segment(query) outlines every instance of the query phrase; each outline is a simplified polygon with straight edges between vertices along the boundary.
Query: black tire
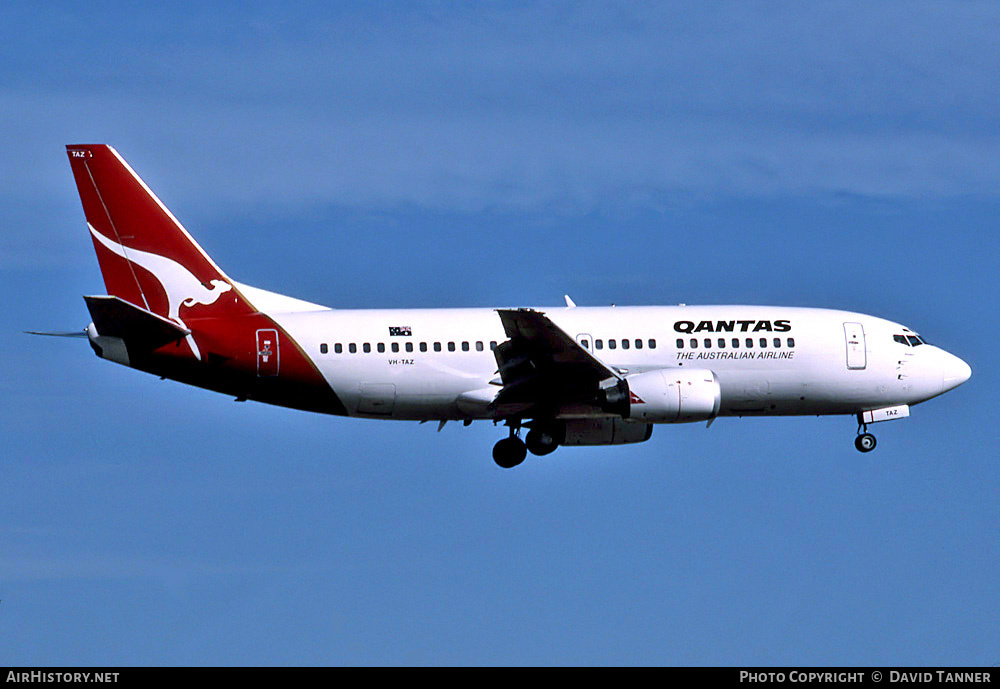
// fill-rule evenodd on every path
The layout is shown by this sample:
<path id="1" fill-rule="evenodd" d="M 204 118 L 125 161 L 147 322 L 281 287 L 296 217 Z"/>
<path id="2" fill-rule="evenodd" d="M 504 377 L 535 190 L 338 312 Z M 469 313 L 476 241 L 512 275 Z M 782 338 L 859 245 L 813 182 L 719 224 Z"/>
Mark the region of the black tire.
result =
<path id="1" fill-rule="evenodd" d="M 545 456 L 555 451 L 559 447 L 555 437 L 551 432 L 541 429 L 531 429 L 524 440 L 528 450 L 533 454 L 537 456 Z"/>
<path id="2" fill-rule="evenodd" d="M 516 466 L 523 462 L 527 453 L 527 449 L 524 443 L 518 437 L 510 437 L 499 440 L 495 445 L 493 449 L 493 459 L 498 466 L 508 469 Z"/>
<path id="3" fill-rule="evenodd" d="M 870 452 L 875 449 L 877 442 L 875 436 L 869 433 L 865 433 L 856 437 L 855 444 L 857 450 L 863 453 Z"/>

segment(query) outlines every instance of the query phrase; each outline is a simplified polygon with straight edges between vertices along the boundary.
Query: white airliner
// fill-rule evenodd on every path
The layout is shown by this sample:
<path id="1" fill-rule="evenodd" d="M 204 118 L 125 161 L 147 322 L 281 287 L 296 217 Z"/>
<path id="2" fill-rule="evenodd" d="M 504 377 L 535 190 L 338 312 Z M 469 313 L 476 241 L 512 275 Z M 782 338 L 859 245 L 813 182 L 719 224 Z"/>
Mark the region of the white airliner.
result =
<path id="1" fill-rule="evenodd" d="M 529 451 L 542 456 L 564 446 L 625 444 L 649 440 L 654 423 L 712 422 L 718 416 L 853 415 L 858 419 L 856 449 L 868 453 L 877 444 L 867 424 L 908 417 L 910 407 L 950 390 L 970 379 L 971 367 L 898 323 L 860 313 L 814 308 L 751 306 L 576 307 L 567 296 L 565 308 L 336 310 L 241 284 L 226 276 L 115 150 L 107 145 L 69 145 L 67 150 L 108 294 L 84 297 L 93 320 L 85 332 L 97 356 L 160 376 L 250 400 L 324 413 L 356 417 L 437 422 L 487 420 L 508 425 L 510 434 L 495 444 L 492 457 L 502 467 L 517 466 Z"/>

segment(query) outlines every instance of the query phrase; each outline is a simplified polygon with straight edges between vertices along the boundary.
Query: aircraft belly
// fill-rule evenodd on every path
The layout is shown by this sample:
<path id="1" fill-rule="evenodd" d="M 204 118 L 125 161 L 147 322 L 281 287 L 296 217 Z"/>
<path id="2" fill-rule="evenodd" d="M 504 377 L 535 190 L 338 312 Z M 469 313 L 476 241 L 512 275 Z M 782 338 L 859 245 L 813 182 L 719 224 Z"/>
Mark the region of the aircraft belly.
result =
<path id="1" fill-rule="evenodd" d="M 873 392 L 868 385 L 845 385 L 843 381 L 826 379 L 821 375 L 810 375 L 803 378 L 800 372 L 793 370 L 771 371 L 725 371 L 717 373 L 722 389 L 721 416 L 762 415 L 812 415 L 852 413 L 860 404 L 872 402 Z"/>
<path id="2" fill-rule="evenodd" d="M 383 366 L 357 370 L 353 367 L 325 371 L 327 380 L 343 401 L 351 415 L 379 418 L 418 420 L 462 419 L 468 416 L 459 409 L 457 401 L 461 394 L 488 386 L 489 372 L 476 375 L 465 373 L 443 375 L 438 371 L 431 372 L 415 368 L 390 368 Z"/>

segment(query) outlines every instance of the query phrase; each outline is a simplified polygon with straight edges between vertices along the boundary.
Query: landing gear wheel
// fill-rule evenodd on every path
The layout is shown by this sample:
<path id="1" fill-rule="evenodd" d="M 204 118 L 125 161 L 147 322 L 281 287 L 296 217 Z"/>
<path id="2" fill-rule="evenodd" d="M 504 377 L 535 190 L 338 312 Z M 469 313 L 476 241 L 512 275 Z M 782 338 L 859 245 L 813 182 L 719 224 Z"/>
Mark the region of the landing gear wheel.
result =
<path id="1" fill-rule="evenodd" d="M 869 452 L 875 449 L 877 443 L 875 436 L 869 433 L 863 433 L 865 434 L 858 435 L 855 441 L 855 445 L 858 450 L 863 453 Z"/>
<path id="2" fill-rule="evenodd" d="M 542 456 L 547 455 L 555 451 L 559 447 L 555 437 L 551 432 L 541 429 L 535 428 L 528 432 L 525 441 L 528 450 L 533 454 L 537 456 Z"/>
<path id="3" fill-rule="evenodd" d="M 496 443 L 493 449 L 493 458 L 497 465 L 503 468 L 512 468 L 524 461 L 527 453 L 527 449 L 524 442 L 519 438 L 515 436 L 502 439 Z"/>

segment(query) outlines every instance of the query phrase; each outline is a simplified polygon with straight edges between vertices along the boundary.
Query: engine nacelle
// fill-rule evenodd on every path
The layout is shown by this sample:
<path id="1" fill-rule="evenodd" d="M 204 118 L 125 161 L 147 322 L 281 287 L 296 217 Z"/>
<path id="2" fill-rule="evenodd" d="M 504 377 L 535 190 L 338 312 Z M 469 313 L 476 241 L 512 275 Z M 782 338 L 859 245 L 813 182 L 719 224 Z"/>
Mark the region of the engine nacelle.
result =
<path id="1" fill-rule="evenodd" d="M 629 421 L 618 418 L 604 418 L 569 419 L 564 422 L 560 444 L 567 446 L 585 446 L 626 444 L 643 442 L 649 439 L 652 433 L 652 425 L 648 423 L 641 423 Z"/>
<path id="2" fill-rule="evenodd" d="M 706 369 L 662 369 L 626 376 L 630 394 L 630 405 L 629 414 L 631 419 L 653 423 L 678 423 L 709 420 L 717 416 L 721 406 L 721 388 L 713 371 Z"/>

